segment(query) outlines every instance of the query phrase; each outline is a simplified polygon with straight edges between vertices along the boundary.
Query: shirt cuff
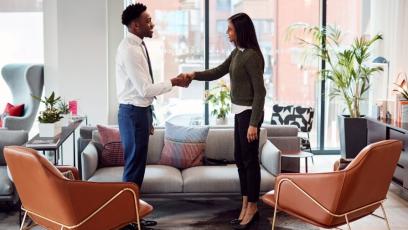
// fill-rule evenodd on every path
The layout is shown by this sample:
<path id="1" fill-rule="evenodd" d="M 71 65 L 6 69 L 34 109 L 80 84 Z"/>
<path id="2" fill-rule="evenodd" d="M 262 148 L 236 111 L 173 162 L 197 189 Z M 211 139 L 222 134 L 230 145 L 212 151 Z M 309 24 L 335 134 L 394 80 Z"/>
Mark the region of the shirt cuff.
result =
<path id="1" fill-rule="evenodd" d="M 166 84 L 166 88 L 172 89 L 173 85 L 172 87 L 172 83 L 171 80 L 168 80 L 164 82 Z"/>

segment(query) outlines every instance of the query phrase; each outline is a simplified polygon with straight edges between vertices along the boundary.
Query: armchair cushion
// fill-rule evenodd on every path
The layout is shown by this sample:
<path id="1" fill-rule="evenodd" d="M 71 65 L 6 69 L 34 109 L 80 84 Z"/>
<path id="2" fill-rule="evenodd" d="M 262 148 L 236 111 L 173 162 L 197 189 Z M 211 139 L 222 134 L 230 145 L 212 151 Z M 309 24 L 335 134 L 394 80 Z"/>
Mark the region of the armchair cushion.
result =
<path id="1" fill-rule="evenodd" d="M 6 107 L 5 108 L 4 113 L 6 113 L 10 116 L 22 116 L 24 111 L 24 104 L 12 105 L 14 104 L 7 103 Z"/>
<path id="2" fill-rule="evenodd" d="M 19 117 L 23 115 L 24 111 L 24 104 L 14 105 L 7 103 L 7 104 L 4 110 L 3 114 L 0 115 L 0 127 L 2 127 L 3 121 L 3 119 L 7 116 L 15 116 Z"/>

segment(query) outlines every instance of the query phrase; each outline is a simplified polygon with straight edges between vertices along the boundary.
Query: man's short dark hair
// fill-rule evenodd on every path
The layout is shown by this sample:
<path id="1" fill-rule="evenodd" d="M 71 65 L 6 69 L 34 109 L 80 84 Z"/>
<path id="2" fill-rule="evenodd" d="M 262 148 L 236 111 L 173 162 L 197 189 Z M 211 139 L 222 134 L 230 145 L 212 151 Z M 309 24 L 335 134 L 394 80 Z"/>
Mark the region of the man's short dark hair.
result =
<path id="1" fill-rule="evenodd" d="M 123 11 L 122 16 L 122 24 L 128 26 L 131 22 L 139 17 L 147 8 L 144 4 L 140 3 L 134 3 L 136 4 L 131 4 Z"/>

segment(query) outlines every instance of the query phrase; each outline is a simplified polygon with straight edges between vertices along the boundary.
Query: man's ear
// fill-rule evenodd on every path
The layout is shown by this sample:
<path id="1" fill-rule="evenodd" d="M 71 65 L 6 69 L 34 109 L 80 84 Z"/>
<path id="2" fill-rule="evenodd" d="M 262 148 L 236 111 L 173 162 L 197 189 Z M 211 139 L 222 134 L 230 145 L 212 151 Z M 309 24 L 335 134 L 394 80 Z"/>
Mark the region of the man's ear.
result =
<path id="1" fill-rule="evenodd" d="M 137 32 L 138 31 L 140 26 L 137 20 L 133 20 L 132 22 L 131 20 L 130 26 L 131 30 Z"/>

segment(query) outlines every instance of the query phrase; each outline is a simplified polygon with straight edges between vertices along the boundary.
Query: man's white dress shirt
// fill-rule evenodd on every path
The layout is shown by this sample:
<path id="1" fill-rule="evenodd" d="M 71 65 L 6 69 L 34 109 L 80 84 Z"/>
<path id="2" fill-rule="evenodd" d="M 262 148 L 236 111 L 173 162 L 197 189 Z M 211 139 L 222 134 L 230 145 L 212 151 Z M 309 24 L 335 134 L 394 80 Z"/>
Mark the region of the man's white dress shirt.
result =
<path id="1" fill-rule="evenodd" d="M 118 101 L 121 104 L 131 104 L 135 106 L 144 107 L 150 106 L 152 104 L 154 97 L 165 93 L 171 91 L 172 85 L 170 80 L 163 82 L 153 84 L 149 71 L 149 68 L 147 58 L 146 51 L 142 43 L 142 39 L 131 33 L 129 33 L 121 42 L 117 50 L 116 63 L 116 78 Z"/>

